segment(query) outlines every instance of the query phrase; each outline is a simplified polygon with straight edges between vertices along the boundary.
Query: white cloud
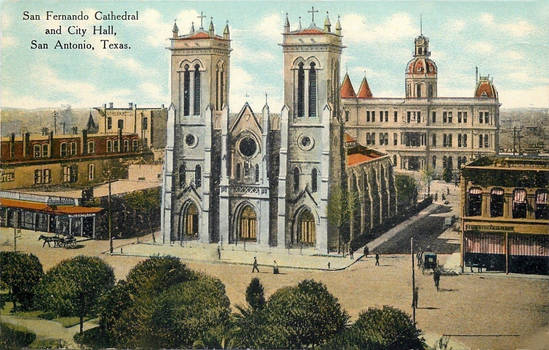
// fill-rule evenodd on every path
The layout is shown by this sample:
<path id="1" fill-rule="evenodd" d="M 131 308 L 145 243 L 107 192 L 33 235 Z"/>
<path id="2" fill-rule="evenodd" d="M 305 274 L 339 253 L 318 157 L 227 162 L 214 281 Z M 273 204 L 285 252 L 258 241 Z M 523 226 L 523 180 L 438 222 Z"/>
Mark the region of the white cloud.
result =
<path id="1" fill-rule="evenodd" d="M 412 20 L 409 14 L 405 13 L 396 13 L 379 23 L 369 22 L 365 16 L 354 14 L 350 14 L 344 15 L 341 19 L 343 34 L 347 43 L 376 42 L 394 42 L 403 39 L 410 39 L 410 33 L 418 32 L 416 26 L 412 25 Z"/>
<path id="2" fill-rule="evenodd" d="M 498 90 L 499 94 L 499 99 L 503 108 L 533 107 L 549 107 L 549 85 L 541 85 L 526 89 L 512 89 Z"/>
<path id="3" fill-rule="evenodd" d="M 282 106 L 282 101 L 281 90 L 278 86 L 276 87 L 261 84 L 247 71 L 241 67 L 235 65 L 231 67 L 230 88 L 230 103 L 232 112 L 237 112 L 246 101 L 251 105 L 254 112 L 259 112 L 265 103 L 265 91 L 268 95 L 268 102 L 272 113 L 278 113 Z"/>
<path id="4" fill-rule="evenodd" d="M 512 72 L 507 74 L 502 78 L 505 78 L 512 81 L 522 83 L 545 83 L 549 84 L 549 78 L 540 76 L 532 73 L 529 73 L 525 71 L 514 71 Z"/>
<path id="5" fill-rule="evenodd" d="M 275 56 L 271 52 L 264 50 L 254 50 L 242 45 L 242 43 L 238 41 L 234 41 L 231 43 L 233 51 L 232 57 L 235 62 L 250 62 L 254 63 L 267 62 L 271 62 L 275 60 Z"/>
<path id="6" fill-rule="evenodd" d="M 503 53 L 503 57 L 505 57 L 512 60 L 520 60 L 524 59 L 524 55 L 521 53 L 517 51 L 513 50 L 508 50 Z"/>
<path id="7" fill-rule="evenodd" d="M 50 67 L 45 64 L 37 65 L 36 69 L 32 71 L 29 78 L 38 84 L 42 84 L 44 89 L 47 89 L 48 93 L 64 96 L 63 103 L 67 103 L 76 106 L 96 106 L 107 100 L 115 102 L 119 102 L 126 101 L 132 95 L 132 91 L 126 88 L 109 90 L 102 89 L 98 89 L 95 84 L 77 80 L 71 80 L 60 77 L 58 73 Z M 8 100 L 2 101 L 8 105 L 12 103 Z M 23 107 L 27 104 L 24 99 L 22 99 Z M 28 98 L 26 95 L 24 98 Z"/>
<path id="8" fill-rule="evenodd" d="M 461 19 L 451 19 L 453 20 L 449 20 L 446 26 L 445 26 L 447 30 L 454 33 L 458 33 L 465 29 L 466 23 L 466 21 Z"/>
<path id="9" fill-rule="evenodd" d="M 171 28 L 169 23 L 165 22 L 160 12 L 155 9 L 148 8 L 140 12 L 140 21 L 131 21 L 126 24 L 131 27 L 137 27 L 142 33 L 147 44 L 156 47 L 162 47 L 167 46 L 168 42 L 167 40 L 171 35 Z"/>
<path id="10" fill-rule="evenodd" d="M 479 18 L 479 21 L 483 26 L 501 34 L 508 34 L 515 37 L 523 37 L 528 35 L 535 31 L 535 26 L 525 20 L 521 19 L 517 19 L 507 23 L 501 22 L 497 22 L 492 14 L 486 13 L 482 13 Z"/>
<path id="11" fill-rule="evenodd" d="M 141 84 L 140 83 L 139 87 L 142 93 L 141 95 L 146 96 L 140 103 L 144 105 L 157 105 L 162 104 L 169 105 L 170 98 L 167 92 L 166 86 L 161 85 L 156 82 L 145 82 Z"/>
<path id="12" fill-rule="evenodd" d="M 478 54 L 485 55 L 486 55 L 490 54 L 495 51 L 494 45 L 488 42 L 480 41 L 479 42 L 475 42 L 468 45 L 468 50 L 474 52 Z"/>
<path id="13" fill-rule="evenodd" d="M 259 35 L 267 38 L 271 40 L 280 41 L 283 39 L 281 34 L 283 26 L 283 22 L 282 18 L 279 14 L 275 13 L 262 17 L 256 26 L 254 26 L 253 31 Z"/>

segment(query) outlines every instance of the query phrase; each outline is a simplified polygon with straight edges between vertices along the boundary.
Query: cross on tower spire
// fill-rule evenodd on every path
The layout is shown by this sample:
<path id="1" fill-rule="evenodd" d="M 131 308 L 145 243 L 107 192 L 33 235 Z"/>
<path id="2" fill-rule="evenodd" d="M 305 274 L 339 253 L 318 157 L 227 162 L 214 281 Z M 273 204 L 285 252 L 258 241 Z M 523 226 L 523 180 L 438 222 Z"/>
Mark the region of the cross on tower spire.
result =
<path id="1" fill-rule="evenodd" d="M 314 17 L 315 13 L 319 12 L 319 11 L 314 9 L 314 6 L 312 6 L 312 10 L 308 11 L 308 13 L 311 13 L 312 17 L 312 21 L 313 25 L 315 23 L 314 21 Z"/>
<path id="2" fill-rule="evenodd" d="M 422 14 L 420 14 L 420 35 L 422 35 Z"/>
<path id="3" fill-rule="evenodd" d="M 203 29 L 203 19 L 207 17 L 203 14 L 202 10 L 199 17 L 198 15 L 197 18 L 200 18 L 200 29 Z"/>

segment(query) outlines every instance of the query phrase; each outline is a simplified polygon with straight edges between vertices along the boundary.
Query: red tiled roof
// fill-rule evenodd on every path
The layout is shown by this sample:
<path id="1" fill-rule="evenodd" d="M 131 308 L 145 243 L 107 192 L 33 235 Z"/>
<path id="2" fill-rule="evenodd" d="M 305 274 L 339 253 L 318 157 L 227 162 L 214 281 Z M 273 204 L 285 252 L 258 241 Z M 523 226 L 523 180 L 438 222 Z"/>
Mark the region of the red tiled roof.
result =
<path id="1" fill-rule="evenodd" d="M 16 200 L 12 199 L 0 198 L 0 206 L 5 207 L 17 208 L 38 211 L 49 212 L 55 214 L 88 214 L 101 212 L 104 208 L 94 207 L 68 206 L 62 206 L 52 207 L 45 203 Z"/>
<path id="2" fill-rule="evenodd" d="M 480 98 L 478 97 L 495 98 L 497 93 L 492 83 L 488 80 L 481 80 L 478 84 L 475 93 L 475 97 Z"/>
<path id="3" fill-rule="evenodd" d="M 300 31 L 294 32 L 290 34 L 301 35 L 306 35 L 311 34 L 315 35 L 324 34 L 326 33 L 322 30 L 318 28 L 307 28 Z"/>
<path id="4" fill-rule="evenodd" d="M 178 39 L 185 40 L 205 39 L 211 39 L 209 38 L 218 39 L 224 39 L 218 35 L 210 36 L 208 32 L 202 31 L 198 31 L 200 32 L 197 32 L 188 36 L 181 37 Z"/>
<path id="5" fill-rule="evenodd" d="M 356 94 L 353 87 L 349 77 L 346 73 L 340 90 L 341 98 L 356 98 Z"/>
<path id="6" fill-rule="evenodd" d="M 352 166 L 358 165 L 363 163 L 368 162 L 374 159 L 379 158 L 379 155 L 373 154 L 354 153 L 352 154 L 347 155 L 347 166 L 351 167 Z"/>
<path id="7" fill-rule="evenodd" d="M 366 77 L 364 77 L 361 83 L 359 91 L 357 97 L 360 98 L 372 98 L 372 94 L 367 81 Z"/>

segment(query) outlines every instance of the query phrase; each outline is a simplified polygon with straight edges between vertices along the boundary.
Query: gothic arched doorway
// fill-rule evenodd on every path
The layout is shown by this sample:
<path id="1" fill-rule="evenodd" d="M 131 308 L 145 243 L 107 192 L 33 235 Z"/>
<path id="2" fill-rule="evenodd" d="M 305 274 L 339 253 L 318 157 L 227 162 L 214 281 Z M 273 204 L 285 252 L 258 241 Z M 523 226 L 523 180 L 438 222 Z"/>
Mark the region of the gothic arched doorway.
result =
<path id="1" fill-rule="evenodd" d="M 197 206 L 193 202 L 189 202 L 183 206 L 181 213 L 181 223 L 179 232 L 180 234 L 180 239 L 185 240 L 189 240 L 198 239 L 199 229 L 199 214 Z"/>
<path id="2" fill-rule="evenodd" d="M 314 246 L 316 242 L 316 226 L 314 217 L 311 212 L 311 211 L 307 209 L 303 209 L 299 214 L 298 212 L 296 223 L 297 227 L 296 234 L 296 243 L 305 245 Z"/>
<path id="3" fill-rule="evenodd" d="M 238 234 L 239 240 L 250 241 L 257 241 L 257 215 L 253 209 L 250 205 L 246 205 L 242 210 L 239 217 L 238 222 Z"/>

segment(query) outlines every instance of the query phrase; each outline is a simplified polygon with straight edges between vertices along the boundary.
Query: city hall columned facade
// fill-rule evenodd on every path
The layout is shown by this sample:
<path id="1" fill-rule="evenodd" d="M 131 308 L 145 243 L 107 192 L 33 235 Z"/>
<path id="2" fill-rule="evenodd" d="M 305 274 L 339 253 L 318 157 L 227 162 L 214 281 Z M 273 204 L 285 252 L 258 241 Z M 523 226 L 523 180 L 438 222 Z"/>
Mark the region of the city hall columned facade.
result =
<path id="1" fill-rule="evenodd" d="M 498 93 L 489 75 L 477 77 L 476 86 L 471 97 L 439 97 L 437 92 L 438 88 L 438 67 L 430 57 L 429 39 L 422 34 L 415 38 L 415 50 L 412 58 L 405 66 L 405 98 L 378 97 L 373 94 L 365 76 L 356 94 L 348 75 L 344 79 L 341 92 L 345 118 L 345 128 L 347 132 L 368 147 L 372 147 L 389 154 L 397 171 L 413 174 L 426 169 L 432 170 L 434 174 L 440 176 L 446 168 L 450 169 L 457 181 L 459 170 L 466 162 L 481 156 L 493 156 L 499 152 L 499 106 Z"/>
<path id="2" fill-rule="evenodd" d="M 367 232 L 387 218 L 396 214 L 396 192 L 391 161 L 387 155 L 362 146 L 344 132 L 340 93 L 340 65 L 343 46 L 339 20 L 333 29 L 327 16 L 321 29 L 313 23 L 308 27 L 291 30 L 287 17 L 283 30 L 283 38 L 284 106 L 279 114 L 272 114 L 267 103 L 258 114 L 246 103 L 237 114 L 229 114 L 230 64 L 231 42 L 228 24 L 221 35 L 216 34 L 212 22 L 208 29 L 192 27 L 188 34 L 180 35 L 178 26 L 174 24 L 171 42 L 171 103 L 168 113 L 167 141 L 163 174 L 162 209 L 162 232 L 164 244 L 193 240 L 205 243 L 239 244 L 245 242 L 258 248 L 311 248 L 321 253 L 339 250 L 342 242 L 338 230 L 328 222 L 327 209 L 331 191 L 338 187 L 346 187 L 360 193 L 360 201 L 351 220 L 351 238 Z"/>

